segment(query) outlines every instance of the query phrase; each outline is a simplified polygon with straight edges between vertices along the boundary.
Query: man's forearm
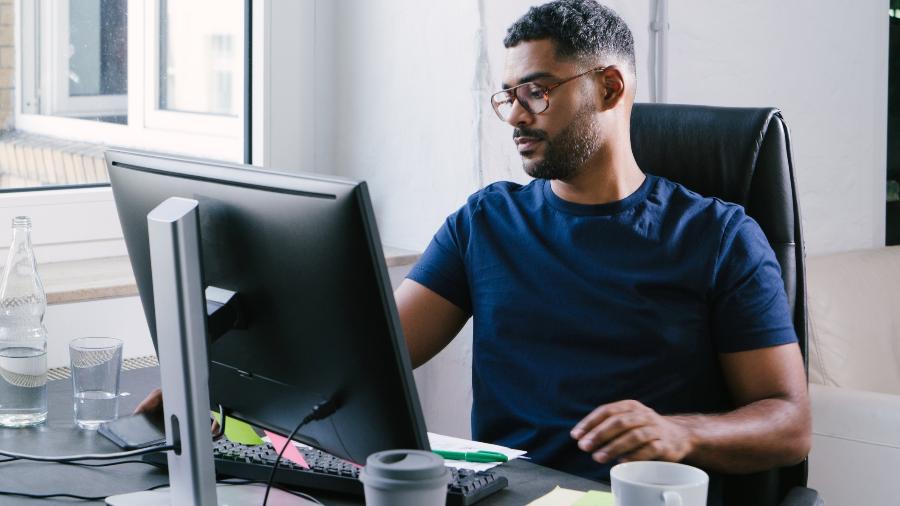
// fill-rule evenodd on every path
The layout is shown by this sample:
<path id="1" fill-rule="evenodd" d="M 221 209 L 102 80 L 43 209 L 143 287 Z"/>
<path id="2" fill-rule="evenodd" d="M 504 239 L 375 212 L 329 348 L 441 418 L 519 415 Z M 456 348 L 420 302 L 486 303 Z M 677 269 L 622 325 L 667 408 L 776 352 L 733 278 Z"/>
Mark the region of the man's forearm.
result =
<path id="1" fill-rule="evenodd" d="M 670 420 L 687 429 L 691 436 L 691 450 L 685 458 L 686 462 L 713 470 L 731 473 L 749 473 L 800 462 L 808 453 L 810 446 L 810 422 L 808 409 L 804 409 L 800 402 L 784 399 L 762 399 L 727 413 L 715 415 L 692 415 L 668 416 Z"/>

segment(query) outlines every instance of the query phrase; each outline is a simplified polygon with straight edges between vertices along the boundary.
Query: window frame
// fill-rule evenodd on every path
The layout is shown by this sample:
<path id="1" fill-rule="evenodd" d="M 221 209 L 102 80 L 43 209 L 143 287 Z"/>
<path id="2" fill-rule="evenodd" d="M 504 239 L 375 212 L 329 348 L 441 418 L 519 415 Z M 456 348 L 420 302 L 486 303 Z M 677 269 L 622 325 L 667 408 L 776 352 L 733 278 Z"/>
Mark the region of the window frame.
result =
<path id="1" fill-rule="evenodd" d="M 158 110 L 158 61 L 159 41 L 158 22 L 159 0 L 127 0 L 128 4 L 128 123 L 123 125 L 59 116 L 45 115 L 24 110 L 27 102 L 34 104 L 37 80 L 35 73 L 37 65 L 25 66 L 23 55 L 29 55 L 33 62 L 40 51 L 33 50 L 38 38 L 33 29 L 29 31 L 25 25 L 36 26 L 36 22 L 43 24 L 59 18 L 60 11 L 38 20 L 37 2 L 29 0 L 16 0 L 16 90 L 20 90 L 22 98 L 15 100 L 14 109 L 16 129 L 37 134 L 79 141 L 175 153 L 234 162 L 248 163 L 250 137 L 248 106 L 249 89 L 243 93 L 245 105 L 236 118 L 215 117 L 206 114 Z M 253 22 L 247 16 L 251 10 L 250 4 L 266 0 L 245 0 L 245 38 L 242 48 L 245 74 L 250 72 L 247 34 L 252 33 L 247 27 Z M 59 40 L 61 36 L 53 33 L 51 40 Z M 245 86 L 250 81 L 245 77 L 240 85 Z M 46 2 L 54 2 L 59 0 L 41 0 L 41 6 Z M 41 51 L 48 50 L 39 45 Z M 52 88 L 60 88 L 56 83 Z"/>
<path id="2" fill-rule="evenodd" d="M 40 64 L 32 67 L 40 67 L 40 76 L 50 76 L 46 88 L 47 106 L 48 110 L 54 111 L 54 115 L 68 116 L 81 113 L 120 114 L 128 108 L 127 95 L 70 96 L 68 90 L 68 80 L 65 71 L 64 56 L 68 50 L 69 28 L 68 18 L 70 1 L 35 0 L 30 7 L 47 12 L 35 22 L 40 24 L 39 33 L 46 34 L 47 43 L 39 44 L 41 55 Z"/>
<path id="3" fill-rule="evenodd" d="M 69 140 L 184 154 L 194 156 L 262 165 L 268 158 L 267 139 L 263 134 L 268 112 L 254 112 L 253 104 L 265 104 L 268 111 L 271 104 L 263 102 L 263 86 L 251 87 L 254 79 L 264 82 L 271 76 L 270 65 L 253 69 L 252 58 L 264 59 L 271 39 L 266 35 L 272 21 L 269 15 L 273 0 L 244 0 L 244 33 L 243 48 L 244 70 L 244 102 L 240 112 L 242 142 L 216 135 L 144 127 L 145 103 L 144 65 L 128 65 L 129 92 L 128 96 L 129 116 L 138 115 L 141 120 L 122 125 L 25 112 L 26 103 L 35 99 L 36 81 L 34 72 L 24 72 L 23 60 L 37 61 L 36 30 L 23 31 L 24 22 L 35 26 L 36 10 L 34 0 L 14 0 L 15 81 L 14 122 L 16 130 Z M 62 187 L 41 187 L 0 189 L 0 231 L 17 215 L 34 216 L 33 241 L 38 262 L 57 262 L 127 255 L 110 185 L 106 184 Z M 147 47 L 158 47 L 158 31 L 151 45 L 128 43 L 129 62 L 142 62 Z M 128 16 L 129 43 L 132 35 L 143 40 L 146 23 L 144 16 Z M 129 12 L 143 11 L 147 3 L 160 4 L 157 0 L 127 0 Z M 0 261 L 5 258 L 8 242 L 0 239 Z M 254 144 L 262 147 L 256 154 L 250 147 Z M 256 20 L 251 15 L 256 12 L 261 14 Z M 140 94 L 131 86 L 141 86 Z M 31 38 L 30 44 L 23 43 L 27 37 Z"/>
<path id="4" fill-rule="evenodd" d="M 155 0 L 144 1 L 144 33 L 146 34 L 143 60 L 145 65 L 144 78 L 144 120 L 146 128 L 197 134 L 207 133 L 219 136 L 240 137 L 244 130 L 244 121 L 245 107 L 240 107 L 236 117 L 213 114 L 167 110 L 159 108 L 160 88 L 159 70 L 160 66 L 161 31 L 160 0 Z M 241 61 L 246 61 L 245 51 L 248 44 L 237 44 Z M 239 159 L 229 161 L 245 162 L 243 151 Z M 243 88 L 245 79 L 237 84 Z M 244 24 L 245 28 L 249 20 L 245 20 Z M 245 72 L 249 70 L 245 64 Z M 246 98 L 246 91 L 242 95 Z"/>

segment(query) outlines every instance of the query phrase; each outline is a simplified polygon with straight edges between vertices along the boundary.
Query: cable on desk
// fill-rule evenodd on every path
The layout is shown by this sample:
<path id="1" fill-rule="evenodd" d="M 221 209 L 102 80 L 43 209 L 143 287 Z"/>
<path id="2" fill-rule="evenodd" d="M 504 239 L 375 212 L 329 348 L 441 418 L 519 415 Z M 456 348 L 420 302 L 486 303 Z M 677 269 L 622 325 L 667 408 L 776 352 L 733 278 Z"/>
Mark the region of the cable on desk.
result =
<path id="1" fill-rule="evenodd" d="M 303 426 L 312 421 L 324 418 L 335 412 L 339 403 L 335 396 L 314 406 L 310 412 L 300 421 L 287 438 L 286 442 L 282 447 L 272 467 L 267 483 L 266 490 L 262 506 L 266 506 L 272 483 L 282 457 L 287 447 L 293 444 L 293 438 L 299 429 Z"/>
<path id="2" fill-rule="evenodd" d="M 216 480 L 217 484 L 235 485 L 254 484 L 266 484 L 267 482 L 262 480 L 258 480 L 241 478 L 225 478 Z M 295 490 L 284 488 L 276 485 L 274 488 L 281 490 L 292 495 L 306 499 L 320 505 L 325 505 L 314 497 L 308 494 Z M 147 490 L 155 490 L 169 486 L 169 484 L 165 483 L 146 489 Z"/>
<path id="3" fill-rule="evenodd" d="M 107 463 L 95 464 L 69 461 L 55 462 L 59 464 L 81 467 L 105 467 L 123 464 L 140 464 L 149 465 L 161 469 L 166 469 L 167 466 L 159 463 L 142 460 L 126 460 L 122 461 L 112 462 Z M 12 461 L 17 459 L 9 459 L 1 462 Z"/>
<path id="4" fill-rule="evenodd" d="M 57 497 L 69 498 L 87 501 L 103 501 L 107 496 L 83 496 L 74 494 L 62 493 L 40 494 L 27 493 L 23 492 L 4 491 L 0 490 L 0 495 L 15 496 L 38 499 L 52 498 Z"/>
<path id="5" fill-rule="evenodd" d="M 129 457 L 172 450 L 177 448 L 173 445 L 162 445 L 129 451 L 113 453 L 91 454 L 60 456 L 41 456 L 25 454 L 0 450 L 0 456 L 9 457 L 16 460 L 27 460 L 43 462 L 51 462 L 62 463 L 86 460 L 105 460 Z"/>
<path id="6" fill-rule="evenodd" d="M 84 496 L 75 494 L 63 493 L 58 493 L 40 494 L 0 490 L 0 495 L 15 496 L 38 499 L 53 498 L 57 497 L 74 499 L 88 501 L 102 501 L 110 495 L 98 496 Z M 246 480 L 238 478 L 217 480 L 217 483 L 233 485 L 249 484 L 251 483 L 262 484 L 267 483 L 261 480 Z M 314 497 L 302 492 L 276 487 L 290 494 L 312 501 L 317 504 L 323 504 Z M 150 491 L 170 486 L 169 483 L 162 483 L 143 490 Z"/>
<path id="7" fill-rule="evenodd" d="M 217 483 L 237 485 L 248 484 L 268 484 L 268 482 L 262 480 L 258 480 L 241 478 L 224 478 L 226 479 L 217 480 Z M 321 501 L 310 495 L 303 492 L 282 487 L 275 485 L 274 488 L 281 490 L 284 492 L 303 498 L 320 505 L 325 505 Z"/>
<path id="8" fill-rule="evenodd" d="M 0 490 L 0 495 L 15 496 L 30 498 L 41 499 L 58 497 L 65 498 L 69 498 L 87 501 L 103 501 L 112 494 L 100 496 L 84 496 L 75 494 L 63 493 L 36 494 L 32 493 L 8 491 Z M 145 491 L 149 491 L 168 486 L 168 482 L 163 484 L 158 485 L 145 489 Z"/>

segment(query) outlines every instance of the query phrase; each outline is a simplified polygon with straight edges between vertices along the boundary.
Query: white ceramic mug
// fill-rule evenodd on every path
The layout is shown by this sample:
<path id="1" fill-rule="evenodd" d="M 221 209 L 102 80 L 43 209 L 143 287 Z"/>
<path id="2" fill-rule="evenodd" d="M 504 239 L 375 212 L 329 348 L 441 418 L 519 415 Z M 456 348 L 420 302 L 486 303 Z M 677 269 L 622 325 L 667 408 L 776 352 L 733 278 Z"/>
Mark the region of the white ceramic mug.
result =
<path id="1" fill-rule="evenodd" d="M 610 472 L 614 506 L 706 506 L 709 477 L 704 471 L 688 465 L 676 463 L 651 461 L 640 461 L 619 464 L 613 467 Z"/>

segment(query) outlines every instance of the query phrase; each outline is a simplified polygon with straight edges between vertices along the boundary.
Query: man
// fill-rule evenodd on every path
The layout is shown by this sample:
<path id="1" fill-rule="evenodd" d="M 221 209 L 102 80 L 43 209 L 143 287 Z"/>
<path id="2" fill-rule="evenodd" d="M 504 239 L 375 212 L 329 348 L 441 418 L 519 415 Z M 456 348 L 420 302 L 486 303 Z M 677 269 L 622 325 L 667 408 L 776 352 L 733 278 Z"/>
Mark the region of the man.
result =
<path id="1" fill-rule="evenodd" d="M 511 26 L 504 43 L 508 49 L 502 90 L 491 98 L 498 116 L 509 124 L 526 172 L 536 179 L 529 184 L 496 183 L 476 193 L 443 224 L 419 262 L 394 294 L 414 367 L 425 363 L 452 340 L 470 316 L 474 318 L 472 437 L 527 450 L 534 461 L 593 479 L 607 480 L 613 463 L 630 460 L 684 461 L 711 471 L 710 504 L 719 503 L 717 472 L 744 473 L 800 462 L 810 446 L 810 419 L 805 376 L 777 263 L 760 228 L 739 206 L 705 198 L 665 179 L 643 174 L 631 153 L 629 121 L 635 94 L 634 44 L 630 30 L 615 13 L 591 0 L 559 0 L 533 9 Z M 148 398 L 139 409 L 159 406 L 159 393 Z"/>
<path id="2" fill-rule="evenodd" d="M 527 450 L 534 461 L 590 478 L 607 480 L 611 464 L 631 460 L 685 461 L 711 471 L 710 504 L 720 501 L 716 472 L 744 473 L 797 463 L 807 455 L 810 444 L 810 418 L 804 370 L 777 262 L 759 226 L 738 206 L 704 198 L 672 182 L 642 173 L 631 152 L 629 121 L 635 94 L 634 44 L 630 30 L 615 13 L 591 0 L 560 0 L 534 8 L 510 27 L 504 42 L 508 50 L 502 90 L 491 98 L 497 115 L 510 125 L 526 173 L 536 179 L 527 185 L 497 182 L 472 195 L 464 206 L 449 217 L 395 295 L 414 367 L 426 362 L 451 341 L 471 315 L 474 319 L 472 438 Z"/>

